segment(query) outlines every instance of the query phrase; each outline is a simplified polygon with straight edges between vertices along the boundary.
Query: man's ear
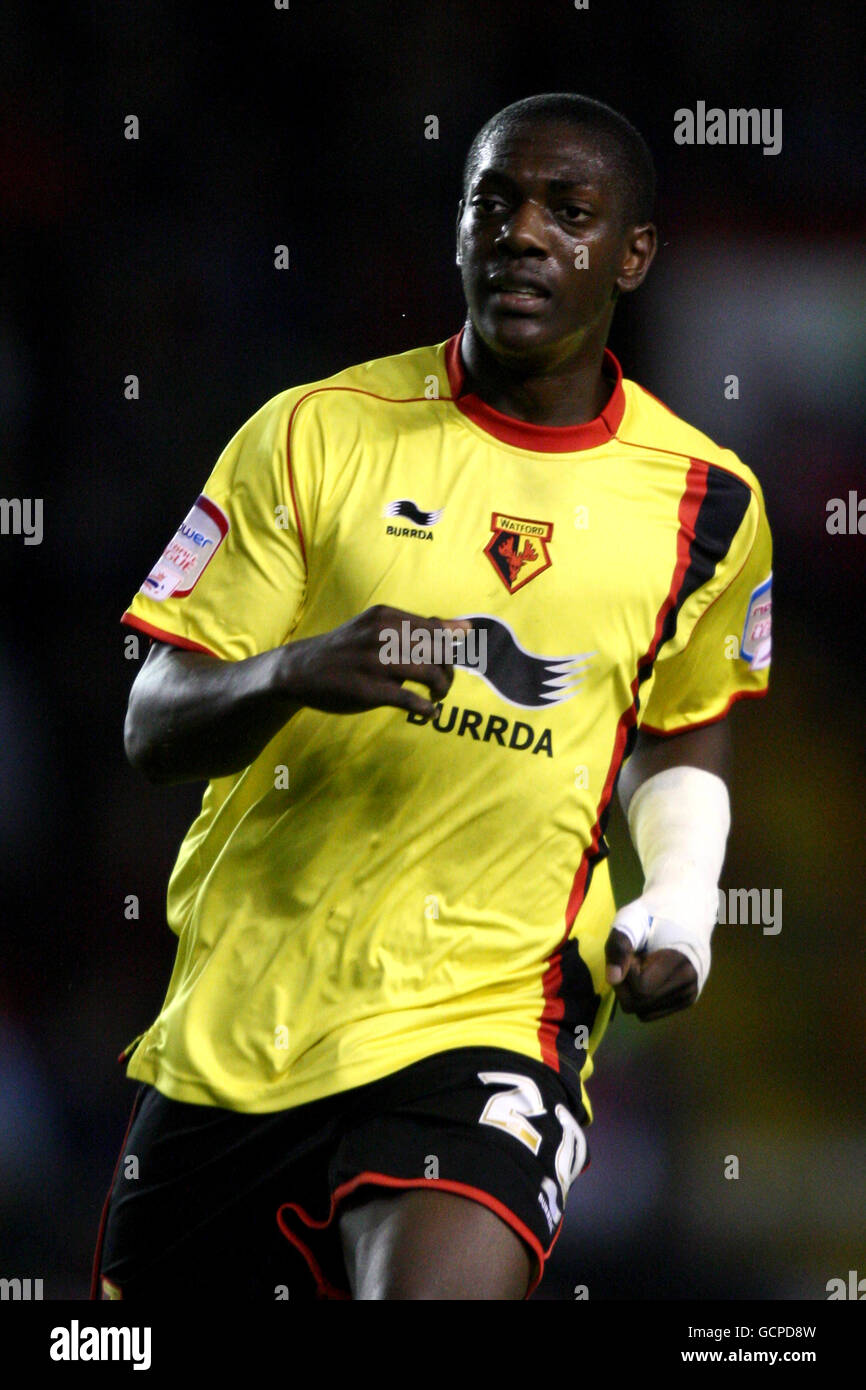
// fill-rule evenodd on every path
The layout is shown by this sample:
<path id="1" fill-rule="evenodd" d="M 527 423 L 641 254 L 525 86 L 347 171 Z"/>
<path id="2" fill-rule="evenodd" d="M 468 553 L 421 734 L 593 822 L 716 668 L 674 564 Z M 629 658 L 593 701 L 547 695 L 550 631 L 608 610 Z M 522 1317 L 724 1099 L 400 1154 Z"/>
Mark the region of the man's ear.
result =
<path id="1" fill-rule="evenodd" d="M 619 290 L 626 292 L 636 290 L 643 282 L 655 257 L 657 246 L 657 231 L 655 225 L 651 223 L 630 227 L 627 236 L 627 247 L 620 274 L 617 278 L 616 285 Z"/>
<path id="2" fill-rule="evenodd" d="M 460 237 L 460 228 L 464 211 L 464 201 L 461 197 L 458 204 L 458 208 L 456 230 L 456 264 L 461 266 Z"/>

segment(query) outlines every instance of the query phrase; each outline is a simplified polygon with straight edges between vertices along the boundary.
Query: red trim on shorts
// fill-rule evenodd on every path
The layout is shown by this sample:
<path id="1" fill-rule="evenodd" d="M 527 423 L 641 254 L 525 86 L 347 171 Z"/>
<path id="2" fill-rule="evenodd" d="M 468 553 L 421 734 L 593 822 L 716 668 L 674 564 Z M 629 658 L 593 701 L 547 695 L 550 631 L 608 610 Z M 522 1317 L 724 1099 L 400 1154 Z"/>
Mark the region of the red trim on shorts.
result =
<path id="1" fill-rule="evenodd" d="M 100 1301 L 100 1279 L 102 1252 L 110 1200 L 127 1141 L 142 1094 L 140 1089 L 135 1097 L 110 1184 L 103 1206 L 98 1230 L 92 1270 L 89 1301 Z"/>
<path id="2" fill-rule="evenodd" d="M 218 656 L 211 648 L 157 627 L 127 610 L 121 618 L 121 623 L 138 629 L 147 635 L 156 639 L 174 646 L 193 651 L 199 651 L 212 656 Z"/>
<path id="3" fill-rule="evenodd" d="M 531 1249 L 537 1260 L 537 1269 L 530 1281 L 525 1298 L 529 1298 L 540 1282 L 546 1261 L 554 1247 L 563 1223 L 559 1223 L 546 1252 L 531 1230 L 507 1207 L 493 1196 L 471 1185 L 448 1179 L 403 1179 L 380 1173 L 365 1171 L 344 1183 L 333 1192 L 328 1216 L 323 1221 L 312 1218 L 298 1203 L 286 1202 L 277 1211 L 277 1223 L 283 1234 L 304 1257 L 313 1276 L 320 1296 L 345 1300 L 351 1297 L 346 1291 L 336 1289 L 325 1276 L 311 1251 L 297 1234 L 288 1229 L 282 1214 L 288 1208 L 295 1212 L 308 1227 L 317 1230 L 325 1230 L 332 1223 L 338 1205 L 345 1197 L 362 1185 L 401 1189 L 435 1188 L 461 1195 L 486 1207 L 507 1224 Z"/>
<path id="4" fill-rule="evenodd" d="M 294 1211 L 309 1225 L 324 1225 L 328 1223 L 315 1223 L 296 1203 L 286 1203 L 277 1210 L 276 1217 L 280 1231 L 293 1247 L 297 1249 L 306 1262 L 315 1282 L 318 1297 L 333 1300 L 351 1301 L 351 1296 L 346 1290 L 338 1289 L 326 1278 L 311 1250 L 297 1234 L 288 1227 L 283 1216 L 283 1211 L 287 1207 Z"/>

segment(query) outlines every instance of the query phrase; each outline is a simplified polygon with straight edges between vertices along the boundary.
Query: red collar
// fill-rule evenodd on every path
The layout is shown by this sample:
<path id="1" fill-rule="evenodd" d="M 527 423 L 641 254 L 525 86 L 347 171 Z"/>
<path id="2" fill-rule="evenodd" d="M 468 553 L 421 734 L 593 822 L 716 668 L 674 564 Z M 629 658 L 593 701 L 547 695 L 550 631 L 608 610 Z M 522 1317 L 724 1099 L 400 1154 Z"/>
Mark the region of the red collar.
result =
<path id="1" fill-rule="evenodd" d="M 561 427 L 536 425 L 504 414 L 486 403 L 475 393 L 464 393 L 465 376 L 460 353 L 460 346 L 464 328 L 445 343 L 445 361 L 453 402 L 460 411 L 485 431 L 505 443 L 537 452 L 571 452 L 598 447 L 613 437 L 622 419 L 626 404 L 620 363 L 609 349 L 605 348 L 603 371 L 616 379 L 611 396 L 599 416 L 586 423 Z"/>

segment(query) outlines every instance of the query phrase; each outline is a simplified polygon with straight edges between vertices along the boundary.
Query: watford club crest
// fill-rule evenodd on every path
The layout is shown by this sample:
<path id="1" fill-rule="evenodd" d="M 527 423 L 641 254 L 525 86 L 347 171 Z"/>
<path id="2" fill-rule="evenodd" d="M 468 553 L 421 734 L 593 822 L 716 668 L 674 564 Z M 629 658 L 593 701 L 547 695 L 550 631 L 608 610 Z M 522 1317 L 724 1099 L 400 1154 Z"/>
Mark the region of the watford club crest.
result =
<path id="1" fill-rule="evenodd" d="M 485 552 L 510 593 L 514 593 L 551 566 L 551 561 L 547 545 L 552 536 L 553 523 L 515 517 L 495 512 L 491 519 L 492 536 L 485 548 Z"/>

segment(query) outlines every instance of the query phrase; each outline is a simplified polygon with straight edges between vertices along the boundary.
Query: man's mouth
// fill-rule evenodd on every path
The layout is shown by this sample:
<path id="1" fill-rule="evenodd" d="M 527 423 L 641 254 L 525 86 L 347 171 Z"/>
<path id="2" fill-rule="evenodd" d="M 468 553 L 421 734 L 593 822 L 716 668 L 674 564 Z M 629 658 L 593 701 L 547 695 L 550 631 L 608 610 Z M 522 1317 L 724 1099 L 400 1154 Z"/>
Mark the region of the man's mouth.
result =
<path id="1" fill-rule="evenodd" d="M 493 281 L 491 285 L 491 299 L 501 308 L 521 312 L 536 311 L 544 307 L 550 298 L 550 293 L 542 285 L 504 279 L 500 281 Z"/>

